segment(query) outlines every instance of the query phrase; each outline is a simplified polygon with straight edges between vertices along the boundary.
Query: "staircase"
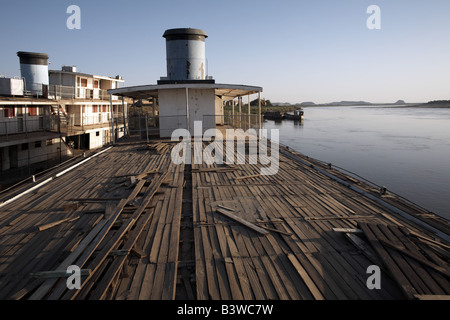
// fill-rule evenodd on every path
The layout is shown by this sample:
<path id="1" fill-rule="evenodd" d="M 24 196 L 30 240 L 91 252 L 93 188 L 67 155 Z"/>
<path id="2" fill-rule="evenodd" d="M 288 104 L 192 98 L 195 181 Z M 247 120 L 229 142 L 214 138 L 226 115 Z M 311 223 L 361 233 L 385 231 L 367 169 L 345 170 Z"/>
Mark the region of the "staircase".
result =
<path id="1" fill-rule="evenodd" d="M 67 125 L 69 121 L 69 117 L 61 105 L 53 105 L 51 106 L 52 112 L 52 114 L 58 116 L 58 111 L 59 109 L 60 122 L 61 126 L 67 126 Z"/>

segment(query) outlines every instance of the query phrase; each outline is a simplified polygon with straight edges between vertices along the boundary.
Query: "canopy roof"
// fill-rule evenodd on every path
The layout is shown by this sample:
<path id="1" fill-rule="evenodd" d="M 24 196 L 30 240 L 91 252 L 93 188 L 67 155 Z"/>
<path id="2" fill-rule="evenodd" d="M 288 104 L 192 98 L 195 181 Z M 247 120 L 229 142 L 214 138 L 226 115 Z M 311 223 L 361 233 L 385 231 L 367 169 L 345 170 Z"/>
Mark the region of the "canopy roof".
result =
<path id="1" fill-rule="evenodd" d="M 262 87 L 249 86 L 245 85 L 224 84 L 208 83 L 186 83 L 182 84 L 169 84 L 147 85 L 126 87 L 115 89 L 109 89 L 107 94 L 109 94 L 137 99 L 147 99 L 151 97 L 158 97 L 159 90 L 178 89 L 214 89 L 217 96 L 221 96 L 226 100 L 227 98 L 232 99 L 238 97 L 252 94 L 262 92 Z"/>

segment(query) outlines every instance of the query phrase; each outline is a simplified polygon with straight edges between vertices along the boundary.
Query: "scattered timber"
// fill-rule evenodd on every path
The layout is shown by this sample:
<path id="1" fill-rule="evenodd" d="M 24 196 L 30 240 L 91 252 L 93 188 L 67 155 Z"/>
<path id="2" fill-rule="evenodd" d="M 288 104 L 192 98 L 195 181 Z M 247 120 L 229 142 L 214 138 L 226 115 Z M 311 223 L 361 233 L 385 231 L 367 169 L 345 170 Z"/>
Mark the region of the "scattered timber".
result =
<path id="1" fill-rule="evenodd" d="M 450 233 L 447 221 L 413 206 L 394 196 L 386 197 L 364 183 L 285 148 L 280 148 L 279 171 L 271 176 L 261 175 L 262 164 L 219 165 L 206 163 L 188 165 L 172 163 L 170 153 L 175 143 L 159 140 L 148 144 L 143 142 L 119 144 L 28 192 L 21 186 L 20 201 L 4 201 L 0 213 L 0 299 L 63 300 L 163 300 L 180 299 L 333 300 L 446 299 L 450 296 L 449 269 L 450 244 L 438 235 Z M 380 265 L 383 288 L 377 291 L 367 288 L 367 267 L 373 264 Z M 82 271 L 80 290 L 69 290 L 66 285 L 67 267 L 76 264 Z M 14 188 L 8 191 L 11 199 L 19 193 Z M 193 158 L 203 151 L 191 147 Z M 359 192 L 348 186 L 357 185 Z M 57 176 L 57 169 L 50 175 Z"/>

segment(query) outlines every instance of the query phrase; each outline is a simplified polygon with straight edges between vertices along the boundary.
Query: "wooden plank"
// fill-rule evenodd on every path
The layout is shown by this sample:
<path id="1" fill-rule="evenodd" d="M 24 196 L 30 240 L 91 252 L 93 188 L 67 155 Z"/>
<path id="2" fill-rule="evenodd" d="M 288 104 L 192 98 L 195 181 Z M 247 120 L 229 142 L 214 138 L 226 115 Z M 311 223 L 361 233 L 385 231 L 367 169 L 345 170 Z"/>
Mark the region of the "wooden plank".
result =
<path id="1" fill-rule="evenodd" d="M 310 277 L 308 273 L 293 254 L 289 254 L 287 255 L 289 260 L 293 265 L 299 274 L 302 279 L 305 283 L 313 296 L 317 300 L 324 300 L 325 298 Z"/>
<path id="2" fill-rule="evenodd" d="M 106 273 L 103 277 L 101 283 L 97 285 L 96 289 L 92 293 L 89 299 L 100 300 L 104 299 L 108 288 L 111 284 L 113 280 L 117 275 L 120 271 L 127 258 L 127 255 L 122 255 L 124 256 L 117 257 L 109 267 Z M 139 237 L 145 226 L 150 219 L 153 213 L 153 209 L 151 212 L 147 213 L 143 219 L 140 219 L 132 233 L 124 245 L 121 250 L 128 252 L 133 249 L 137 239 Z"/>
<path id="3" fill-rule="evenodd" d="M 365 242 L 359 237 L 353 233 L 345 233 L 345 235 L 351 243 L 355 245 L 371 262 L 381 267 L 382 263 L 378 257 L 373 254 L 371 248 L 367 246 L 366 242 Z"/>
<path id="4" fill-rule="evenodd" d="M 217 208 L 216 211 L 234 220 L 251 229 L 263 235 L 266 235 L 270 233 L 268 231 L 261 228 L 231 213 L 226 210 L 220 209 L 222 208 Z"/>
<path id="5" fill-rule="evenodd" d="M 35 278 L 44 279 L 55 278 L 68 277 L 73 274 L 71 273 L 67 273 L 67 271 L 65 270 L 55 270 L 51 271 L 45 271 L 30 273 L 29 276 Z M 89 269 L 80 269 L 80 275 L 83 276 L 87 276 L 91 274 L 91 270 Z"/>
<path id="6" fill-rule="evenodd" d="M 76 216 L 78 217 L 71 217 L 60 220 L 50 223 L 43 225 L 37 227 L 38 231 L 43 231 L 53 227 L 61 224 L 65 222 L 72 222 L 80 218 L 80 216 Z"/>
<path id="7" fill-rule="evenodd" d="M 382 244 L 394 249 L 405 255 L 414 259 L 428 267 L 448 277 L 450 277 L 450 271 L 447 269 L 439 266 L 431 262 L 422 256 L 418 255 L 418 254 L 411 251 L 406 250 L 401 247 L 383 239 L 378 239 Z"/>
<path id="8" fill-rule="evenodd" d="M 450 295 L 422 295 L 416 294 L 418 295 L 414 295 L 415 298 L 419 300 L 450 300 Z"/>
<path id="9" fill-rule="evenodd" d="M 260 174 L 254 174 L 256 175 L 252 175 L 244 176 L 236 177 L 235 180 L 237 181 L 245 179 L 247 179 L 259 177 L 262 175 Z"/>
<path id="10" fill-rule="evenodd" d="M 114 213 L 114 217 L 108 220 L 103 219 L 103 221 L 97 224 L 92 230 L 82 241 L 77 247 L 56 269 L 67 269 L 68 266 L 73 264 L 75 261 L 84 251 L 90 244 L 90 249 L 87 251 L 92 253 L 98 245 L 100 239 L 104 237 L 107 232 L 112 226 L 115 220 L 116 220 L 126 203 L 127 199 L 123 199 L 119 204 L 117 209 Z M 49 279 L 41 285 L 33 294 L 30 298 L 32 300 L 39 300 L 43 298 L 47 293 L 55 284 L 57 280 Z M 94 240 L 94 244 L 90 243 Z"/>
<path id="11" fill-rule="evenodd" d="M 271 231 L 282 234 L 290 236 L 291 235 L 293 234 L 289 232 L 287 232 L 273 228 L 265 226 L 260 223 L 259 226 L 260 227 L 269 231 Z"/>
<path id="12" fill-rule="evenodd" d="M 401 270 L 394 261 L 388 253 L 383 247 L 373 232 L 369 227 L 367 223 L 360 222 L 359 224 L 365 235 L 369 241 L 372 246 L 378 254 L 382 260 L 384 264 L 390 272 L 408 299 L 413 299 L 417 293 L 415 289 L 411 285 Z"/>
<path id="13" fill-rule="evenodd" d="M 111 218 L 106 221 L 102 229 L 102 231 L 97 234 L 90 244 L 85 242 L 84 244 L 75 254 L 73 253 L 65 260 L 64 264 L 70 264 L 74 263 L 80 267 L 83 267 L 84 265 L 95 250 L 100 244 L 114 224 L 117 219 L 122 212 L 126 204 L 135 196 L 136 192 L 132 192 L 135 190 L 141 190 L 143 185 L 143 184 L 138 183 L 135 188 L 127 198 L 120 201 L 114 209 L 113 213 L 111 214 Z M 56 288 L 55 288 L 51 294 L 51 298 L 55 299 L 61 295 L 66 288 L 62 285 L 60 285 Z M 38 297 L 44 293 L 41 290 L 38 296 L 37 292 L 31 297 L 34 299 L 41 299 Z M 110 250 L 100 258 L 98 258 L 102 260 L 93 260 L 102 262 L 112 249 L 111 247 Z M 99 266 L 99 265 L 92 268 L 94 273 Z M 90 277 L 88 276 L 83 283 L 85 283 Z M 80 292 L 78 291 L 73 295 L 75 296 Z M 48 283 L 46 287 L 50 286 L 52 284 Z M 130 224 L 135 221 L 130 220 Z M 84 250 L 84 252 L 80 251 Z"/>
<path id="14" fill-rule="evenodd" d="M 350 228 L 333 228 L 333 231 L 337 232 L 348 233 L 358 233 L 360 234 L 364 232 L 360 229 Z"/>
<path id="15" fill-rule="evenodd" d="M 444 293 L 439 287 L 435 281 L 430 277 L 429 273 L 422 264 L 406 255 L 402 254 L 397 250 L 394 249 L 389 246 L 384 245 L 385 247 L 394 258 L 399 266 L 407 277 L 416 290 L 418 294 L 442 294 Z M 397 231 L 397 227 L 392 225 L 378 224 L 377 227 L 381 232 L 378 237 L 379 241 L 382 243 L 391 243 L 403 249 L 404 245 L 400 240 L 392 231 L 393 230 Z M 372 229 L 376 229 L 374 225 Z"/>

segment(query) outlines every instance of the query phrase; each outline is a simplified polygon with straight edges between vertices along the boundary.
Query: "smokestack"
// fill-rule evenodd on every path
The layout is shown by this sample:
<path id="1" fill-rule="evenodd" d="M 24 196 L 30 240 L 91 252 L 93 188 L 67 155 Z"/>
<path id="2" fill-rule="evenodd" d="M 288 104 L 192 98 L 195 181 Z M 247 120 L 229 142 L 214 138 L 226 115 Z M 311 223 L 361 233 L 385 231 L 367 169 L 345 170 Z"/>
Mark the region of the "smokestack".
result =
<path id="1" fill-rule="evenodd" d="M 25 79 L 26 89 L 28 91 L 32 91 L 41 95 L 43 94 L 43 85 L 49 85 L 48 60 L 49 56 L 44 53 L 27 52 L 19 51 L 17 54 L 20 60 L 20 64 L 21 76 Z"/>
<path id="2" fill-rule="evenodd" d="M 167 77 L 167 80 L 172 81 L 191 81 L 206 80 L 205 41 L 207 35 L 203 30 L 190 28 L 167 29 L 163 35 L 166 40 Z"/>

